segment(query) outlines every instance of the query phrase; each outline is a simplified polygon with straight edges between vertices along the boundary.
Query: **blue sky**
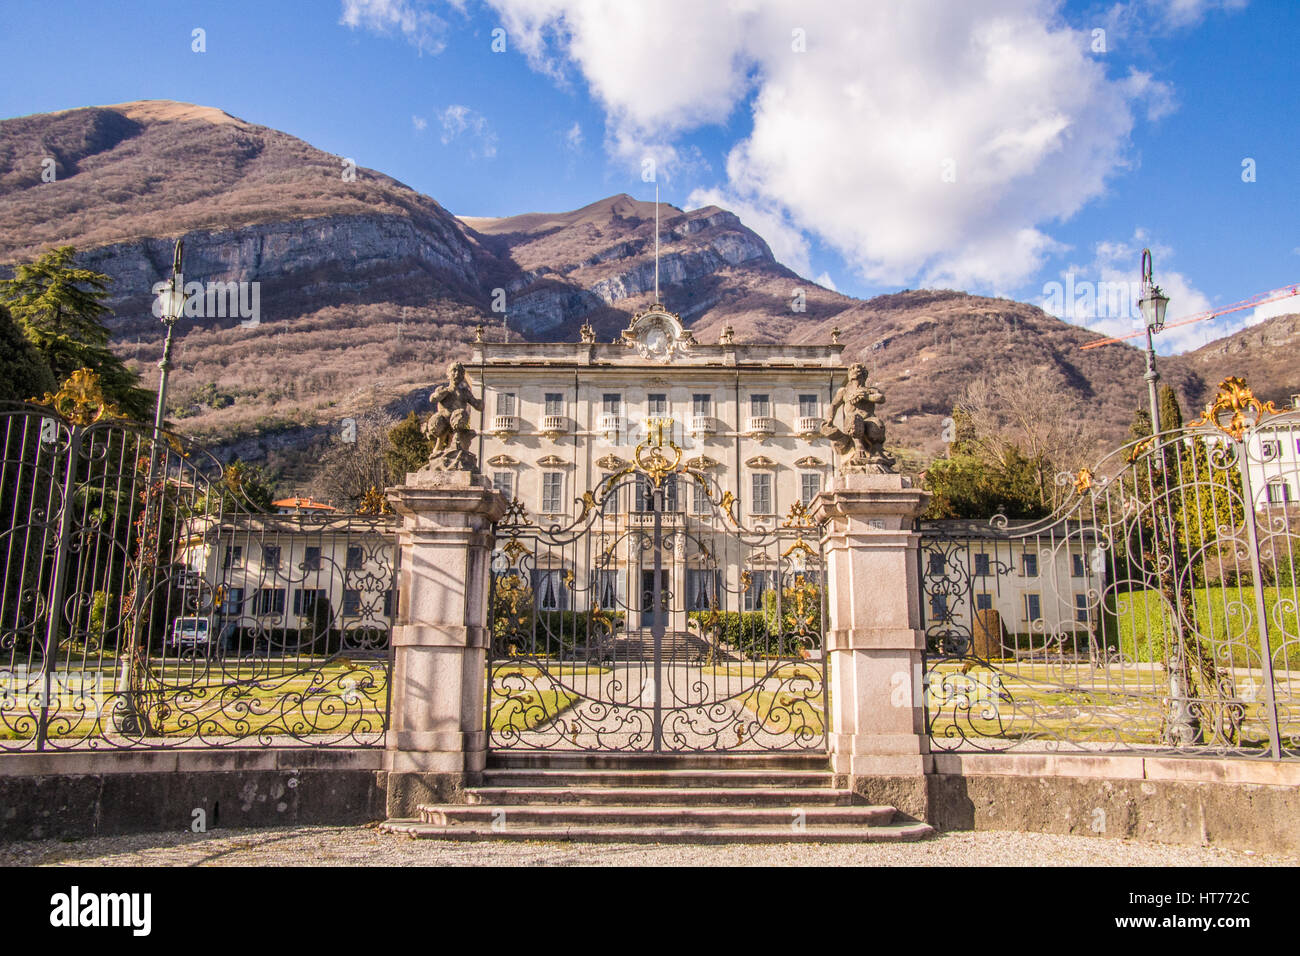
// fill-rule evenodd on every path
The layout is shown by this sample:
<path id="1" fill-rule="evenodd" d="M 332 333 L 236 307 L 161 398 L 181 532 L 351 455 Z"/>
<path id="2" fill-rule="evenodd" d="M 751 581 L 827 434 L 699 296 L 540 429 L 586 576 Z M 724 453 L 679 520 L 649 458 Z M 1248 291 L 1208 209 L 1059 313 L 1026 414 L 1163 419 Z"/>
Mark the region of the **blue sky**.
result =
<path id="1" fill-rule="evenodd" d="M 1173 319 L 1300 281 L 1300 143 L 1295 55 L 1300 5 L 1292 0 L 946 0 L 844 4 L 823 0 L 663 0 L 654 4 L 581 0 L 235 2 L 67 3 L 6 3 L 6 32 L 0 36 L 0 117 L 156 97 L 212 105 L 390 174 L 465 216 L 571 209 L 619 191 L 652 199 L 643 163 L 653 157 L 662 198 L 686 209 L 712 201 L 737 211 L 793 269 L 844 292 L 863 297 L 908 287 L 943 286 L 1043 303 L 1069 320 L 1114 333 L 1133 329 L 1132 316 L 1077 298 L 1068 311 L 1048 284 L 1076 289 L 1136 279 L 1141 248 L 1150 245 Z M 1294 302 L 1165 333 L 1162 351 L 1181 350 L 1279 311 L 1300 311 Z M 505 52 L 491 49 L 496 28 L 504 29 Z M 202 29 L 206 51 L 192 51 L 194 30 Z"/>

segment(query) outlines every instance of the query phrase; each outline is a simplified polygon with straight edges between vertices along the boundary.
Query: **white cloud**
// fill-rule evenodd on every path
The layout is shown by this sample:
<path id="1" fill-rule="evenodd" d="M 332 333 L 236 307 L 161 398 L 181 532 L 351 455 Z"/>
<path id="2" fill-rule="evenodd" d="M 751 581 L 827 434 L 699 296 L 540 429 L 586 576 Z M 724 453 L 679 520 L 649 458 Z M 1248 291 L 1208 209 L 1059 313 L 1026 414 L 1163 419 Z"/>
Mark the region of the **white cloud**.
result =
<path id="1" fill-rule="evenodd" d="M 446 23 L 419 0 L 343 0 L 341 17 L 339 23 L 352 29 L 364 29 L 387 37 L 398 33 L 408 42 L 415 46 L 420 53 L 439 54 L 445 47 Z"/>
<path id="2" fill-rule="evenodd" d="M 580 123 L 575 121 L 565 134 L 564 139 L 566 147 L 571 150 L 576 151 L 581 148 L 584 140 Z"/>
<path id="3" fill-rule="evenodd" d="M 828 272 L 824 271 L 814 279 L 817 284 L 832 291 L 838 291 L 837 286 Z"/>
<path id="4" fill-rule="evenodd" d="M 497 139 L 485 116 L 464 105 L 453 104 L 438 114 L 442 128 L 441 141 L 445 146 L 462 137 L 470 142 L 470 154 L 472 158 L 491 158 L 496 155 Z"/>
<path id="5" fill-rule="evenodd" d="M 1142 249 L 1152 250 L 1154 281 L 1170 299 L 1166 320 L 1169 324 L 1213 308 L 1211 301 L 1186 275 L 1168 267 L 1175 260 L 1172 249 L 1151 239 L 1144 230 L 1138 229 L 1130 240 L 1097 242 L 1091 263 L 1071 266 L 1061 272 L 1059 281 L 1064 290 L 1073 290 L 1074 300 L 1084 311 L 1058 308 L 1045 286 L 1043 308 L 1070 322 L 1109 336 L 1124 336 L 1145 329 L 1136 305 L 1139 293 Z M 1245 327 L 1246 321 L 1238 316 L 1226 316 L 1184 326 L 1167 327 L 1155 337 L 1157 352 L 1174 354 L 1193 349 Z"/>
<path id="6" fill-rule="evenodd" d="M 412 120 L 413 128 L 418 132 L 424 131 L 427 127 L 427 119 L 416 115 L 412 115 Z"/>
<path id="7" fill-rule="evenodd" d="M 1173 28 L 1192 26 L 1201 21 L 1209 12 L 1218 11 L 1234 12 L 1245 8 L 1249 0 L 1143 0 L 1142 6 L 1148 8 L 1166 25 Z"/>
<path id="8" fill-rule="evenodd" d="M 600 0 L 492 0 L 515 44 L 536 68 L 556 77 L 576 68 L 607 114 L 607 150 L 633 165 L 649 151 L 670 171 L 681 160 L 672 142 L 688 129 L 727 122 L 752 93 L 752 129 L 728 154 L 725 183 L 707 192 L 747 220 L 793 269 L 807 268 L 807 233 L 819 236 L 871 283 L 908 285 L 916 279 L 979 289 L 1013 289 L 1038 270 L 1045 255 L 1059 246 L 1045 230 L 1104 192 L 1108 178 L 1125 169 L 1135 110 L 1155 117 L 1172 108 L 1172 91 L 1145 73 L 1110 79 L 1104 61 L 1089 53 L 1090 31 L 1071 29 L 1060 17 L 1060 0 L 842 4 L 839 0 L 613 3 Z M 792 30 L 804 30 L 806 53 L 793 50 Z"/>
<path id="9" fill-rule="evenodd" d="M 1300 293 L 1279 300 L 1256 307 L 1247 319 L 1245 324 L 1252 326 L 1275 316 L 1300 313 Z"/>

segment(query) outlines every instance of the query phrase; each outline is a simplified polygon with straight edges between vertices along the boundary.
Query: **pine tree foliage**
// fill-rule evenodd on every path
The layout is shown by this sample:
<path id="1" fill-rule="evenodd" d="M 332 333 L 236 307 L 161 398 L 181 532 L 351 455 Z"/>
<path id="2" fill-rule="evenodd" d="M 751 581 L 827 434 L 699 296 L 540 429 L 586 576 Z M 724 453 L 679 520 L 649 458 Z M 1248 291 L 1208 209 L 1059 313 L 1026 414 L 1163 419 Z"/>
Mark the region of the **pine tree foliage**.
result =
<path id="1" fill-rule="evenodd" d="M 138 376 L 124 365 L 108 348 L 110 333 L 102 321 L 112 313 L 103 303 L 110 277 L 75 265 L 76 250 L 69 245 L 49 250 L 32 263 L 18 265 L 13 279 L 0 281 L 0 303 L 7 305 L 26 338 L 38 351 L 59 383 L 83 366 L 95 372 L 106 398 L 129 417 L 144 421 L 152 418 L 154 394 L 138 385 Z"/>

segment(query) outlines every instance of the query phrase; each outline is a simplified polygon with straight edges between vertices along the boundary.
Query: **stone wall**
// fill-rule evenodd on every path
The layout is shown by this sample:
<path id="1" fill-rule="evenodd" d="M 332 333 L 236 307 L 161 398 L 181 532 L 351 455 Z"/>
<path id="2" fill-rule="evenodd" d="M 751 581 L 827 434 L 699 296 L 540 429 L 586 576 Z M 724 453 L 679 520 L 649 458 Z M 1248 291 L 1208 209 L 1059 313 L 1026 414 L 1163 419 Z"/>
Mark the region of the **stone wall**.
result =
<path id="1" fill-rule="evenodd" d="M 383 754 L 377 750 L 283 750 L 258 750 L 12 754 L 0 756 L 0 840 L 6 841 L 190 830 L 199 808 L 208 830 L 235 827 L 276 827 L 319 824 L 360 824 L 385 817 L 385 776 L 377 771 Z"/>

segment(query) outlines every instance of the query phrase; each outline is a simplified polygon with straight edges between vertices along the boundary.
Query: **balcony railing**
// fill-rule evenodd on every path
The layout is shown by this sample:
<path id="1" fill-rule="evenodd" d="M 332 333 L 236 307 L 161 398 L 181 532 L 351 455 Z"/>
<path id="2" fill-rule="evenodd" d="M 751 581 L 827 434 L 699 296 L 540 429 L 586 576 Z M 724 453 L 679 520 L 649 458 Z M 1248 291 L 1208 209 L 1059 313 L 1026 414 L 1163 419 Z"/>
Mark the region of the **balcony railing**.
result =
<path id="1" fill-rule="evenodd" d="M 569 433 L 570 429 L 570 423 L 568 417 L 561 415 L 545 415 L 542 420 L 542 431 L 544 435 L 553 438 Z"/>
<path id="2" fill-rule="evenodd" d="M 716 427 L 714 417 L 707 415 L 696 415 L 691 418 L 691 434 L 696 436 L 703 435 L 710 435 L 715 433 Z"/>
<path id="3" fill-rule="evenodd" d="M 519 430 L 519 421 L 517 416 L 513 415 L 495 415 L 492 420 L 492 424 L 491 431 L 498 435 L 505 435 L 516 434 Z"/>
<path id="4" fill-rule="evenodd" d="M 765 416 L 757 416 L 748 418 L 746 432 L 750 437 L 761 438 L 769 437 L 775 433 L 775 422 L 773 418 Z"/>
<path id="5" fill-rule="evenodd" d="M 801 416 L 796 419 L 796 431 L 801 435 L 807 437 L 814 437 L 819 435 L 822 422 L 822 418 L 815 416 Z"/>
<path id="6" fill-rule="evenodd" d="M 620 415 L 604 413 L 599 416 L 597 430 L 607 435 L 614 435 L 620 430 L 621 420 Z"/>

